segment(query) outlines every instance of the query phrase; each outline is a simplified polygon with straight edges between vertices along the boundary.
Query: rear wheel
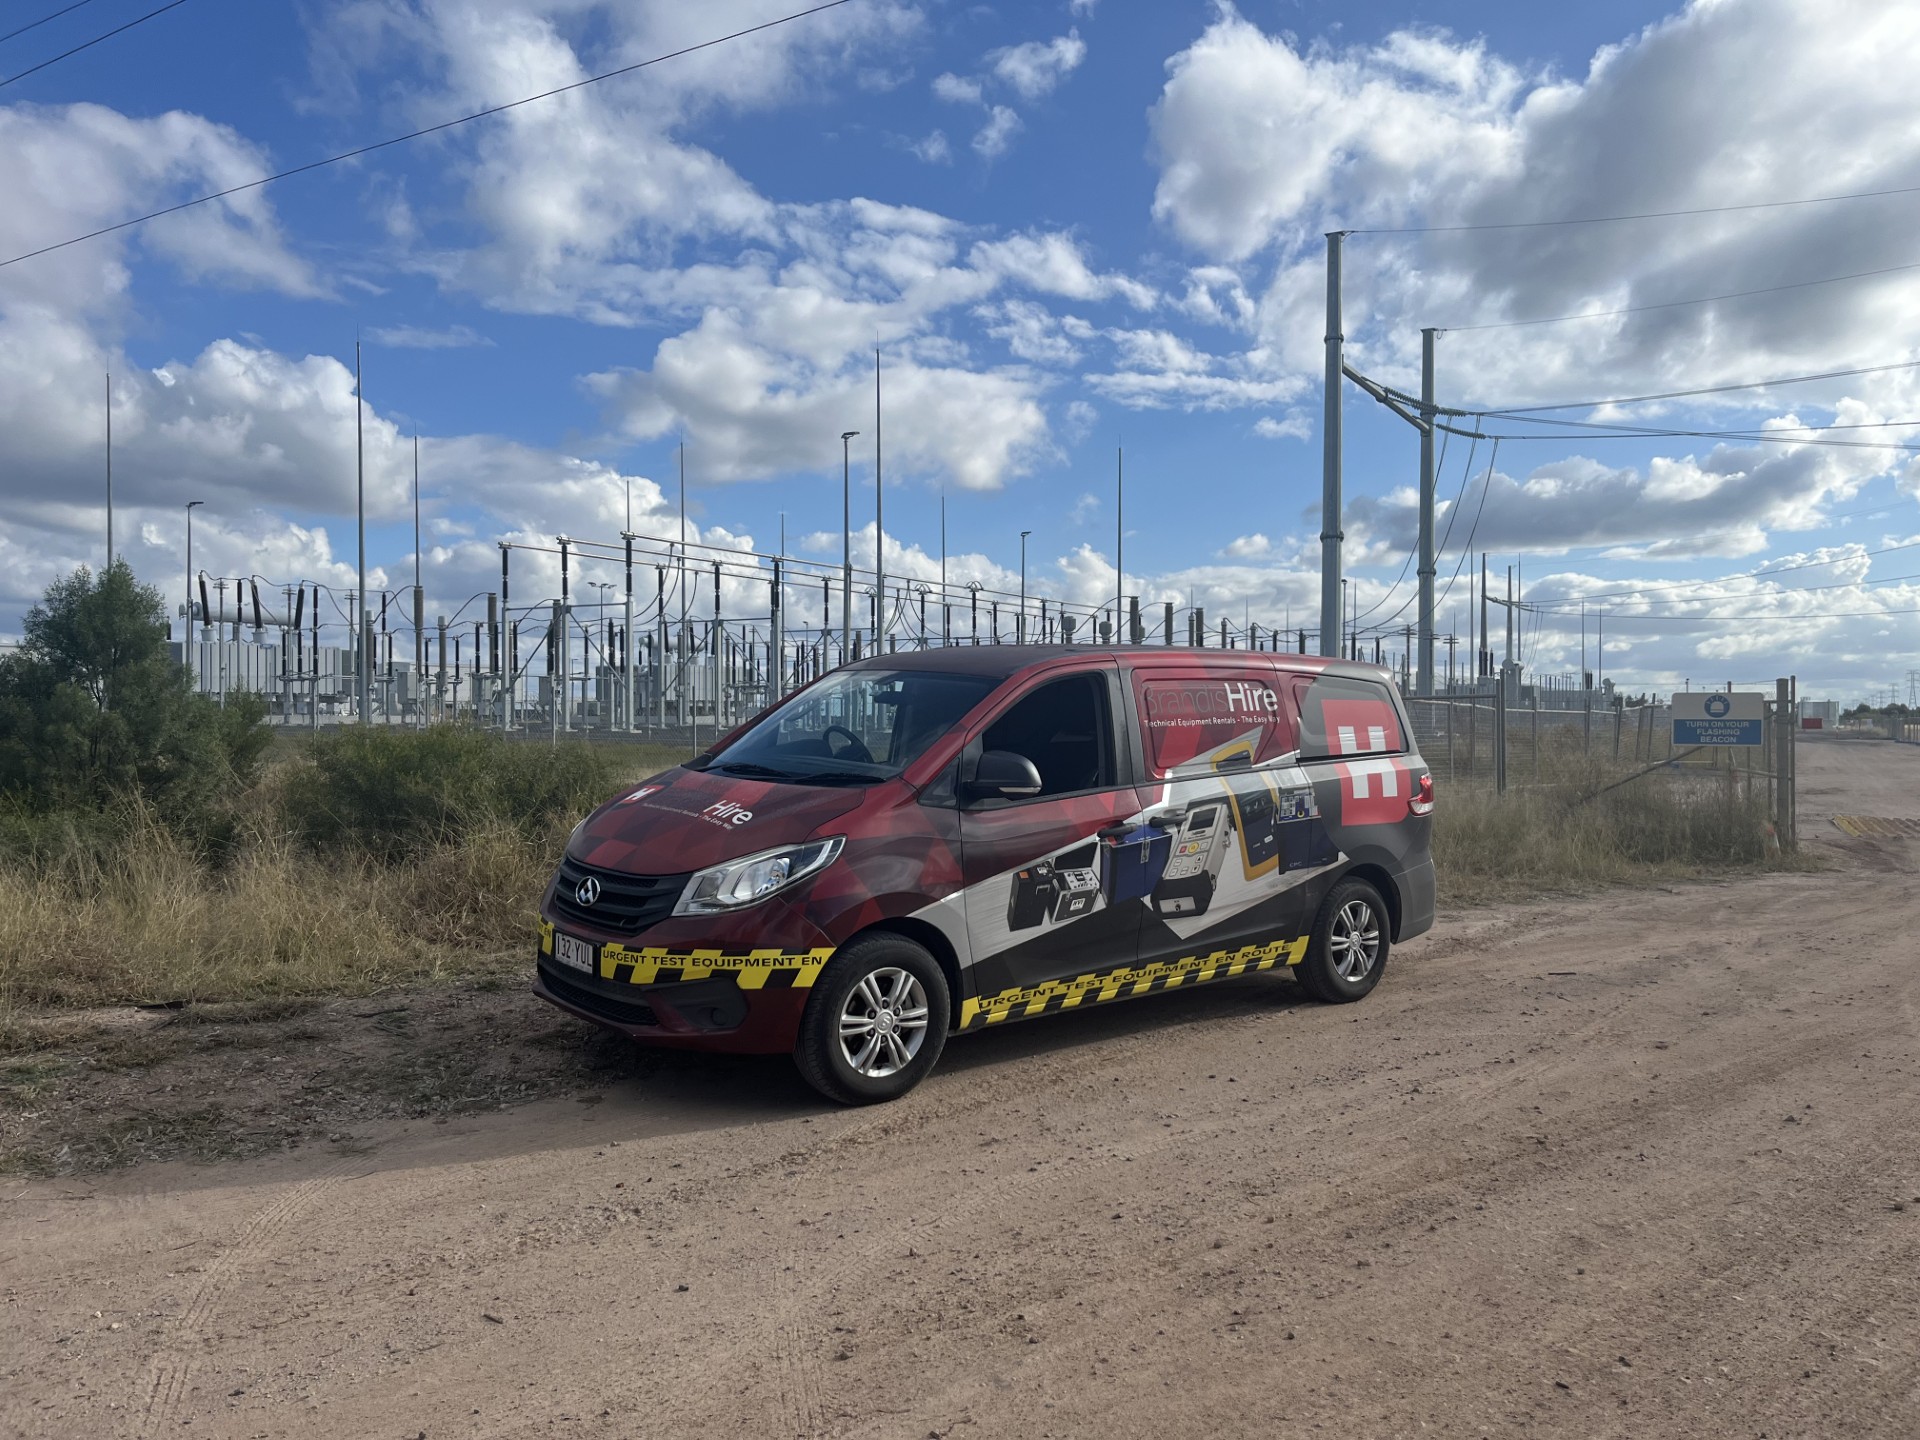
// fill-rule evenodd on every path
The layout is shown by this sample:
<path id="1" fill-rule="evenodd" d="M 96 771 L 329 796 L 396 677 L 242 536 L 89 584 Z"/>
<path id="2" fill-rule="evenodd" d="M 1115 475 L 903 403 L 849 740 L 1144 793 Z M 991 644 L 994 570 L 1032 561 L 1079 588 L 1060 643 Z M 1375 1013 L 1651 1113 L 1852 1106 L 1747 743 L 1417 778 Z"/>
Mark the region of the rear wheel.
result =
<path id="1" fill-rule="evenodd" d="M 1364 880 L 1349 878 L 1336 884 L 1325 899 L 1315 923 L 1307 955 L 1296 973 L 1301 984 L 1317 999 L 1331 1004 L 1360 1000 L 1375 987 L 1386 965 L 1390 948 L 1390 916 L 1377 890 Z"/>
<path id="2" fill-rule="evenodd" d="M 951 1011 L 950 993 L 943 970 L 925 948 L 901 935 L 878 933 L 856 940 L 835 955 L 815 982 L 802 1021 L 794 1058 L 803 1077 L 821 1093 L 843 1104 L 865 1104 L 894 1099 L 912 1089 L 934 1066 L 947 1038 Z"/>

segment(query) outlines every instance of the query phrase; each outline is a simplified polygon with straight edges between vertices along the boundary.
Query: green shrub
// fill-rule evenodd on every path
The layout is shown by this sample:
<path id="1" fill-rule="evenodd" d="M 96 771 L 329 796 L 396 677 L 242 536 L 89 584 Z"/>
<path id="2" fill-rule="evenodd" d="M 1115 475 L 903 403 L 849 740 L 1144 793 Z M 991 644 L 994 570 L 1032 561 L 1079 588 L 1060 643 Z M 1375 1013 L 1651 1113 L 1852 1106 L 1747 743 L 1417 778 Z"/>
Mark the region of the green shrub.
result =
<path id="1" fill-rule="evenodd" d="M 0 658 L 0 805 L 7 813 L 0 839 L 16 853 L 43 853 L 49 824 L 61 849 L 98 827 L 95 818 L 132 797 L 153 808 L 173 830 L 197 846 L 217 852 L 232 838 L 228 802 L 254 781 L 270 736 L 262 724 L 265 703 L 255 696 L 231 696 L 224 709 L 191 692 L 188 672 L 167 653 L 165 606 L 156 590 L 137 583 L 123 561 L 94 576 L 84 567 L 54 584 L 27 616 L 20 651 Z"/>
<path id="2" fill-rule="evenodd" d="M 505 826 L 531 838 L 563 819 L 568 825 L 613 793 L 620 783 L 648 772 L 634 767 L 661 758 L 648 749 L 570 744 L 550 746 L 510 740 L 498 735 L 452 724 L 420 730 L 347 728 L 312 743 L 306 761 L 289 772 L 278 801 L 289 828 L 315 847 L 355 850 L 388 862 L 430 847 L 460 843 L 473 834 Z"/>

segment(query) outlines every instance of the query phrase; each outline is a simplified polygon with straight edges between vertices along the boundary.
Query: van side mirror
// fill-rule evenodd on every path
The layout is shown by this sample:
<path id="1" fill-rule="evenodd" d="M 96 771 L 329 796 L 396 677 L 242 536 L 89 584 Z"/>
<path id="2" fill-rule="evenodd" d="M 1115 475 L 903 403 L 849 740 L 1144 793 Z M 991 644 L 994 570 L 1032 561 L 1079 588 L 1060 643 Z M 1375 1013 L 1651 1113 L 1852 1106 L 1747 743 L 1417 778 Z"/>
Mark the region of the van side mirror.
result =
<path id="1" fill-rule="evenodd" d="M 1042 778 L 1032 760 L 1013 752 L 990 750 L 981 754 L 973 775 L 963 787 L 968 799 L 999 798 L 1016 799 L 1037 796 L 1043 788 Z"/>

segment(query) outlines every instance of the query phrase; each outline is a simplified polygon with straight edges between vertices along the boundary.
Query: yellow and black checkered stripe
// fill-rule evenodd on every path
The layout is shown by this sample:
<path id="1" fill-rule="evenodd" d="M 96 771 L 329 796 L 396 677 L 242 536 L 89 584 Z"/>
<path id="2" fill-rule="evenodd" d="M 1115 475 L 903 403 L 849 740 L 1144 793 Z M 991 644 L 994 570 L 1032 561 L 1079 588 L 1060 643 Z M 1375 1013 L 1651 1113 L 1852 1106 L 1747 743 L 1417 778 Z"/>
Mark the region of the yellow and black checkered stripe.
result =
<path id="1" fill-rule="evenodd" d="M 830 948 L 796 951 L 756 949 L 743 953 L 728 953 L 714 948 L 677 952 L 655 947 L 633 948 L 612 941 L 599 946 L 597 972 L 599 979 L 642 986 L 708 979 L 714 976 L 731 975 L 742 990 L 809 988 L 835 952 Z M 539 927 L 541 956 L 552 956 L 554 928 L 551 922 L 542 920 Z"/>
<path id="2" fill-rule="evenodd" d="M 1022 988 L 1010 988 L 993 995 L 963 1001 L 960 1030 L 1053 1013 L 1082 1005 L 1132 997 L 1273 968 L 1276 964 L 1298 965 L 1306 955 L 1308 936 L 1136 966 L 1127 966 Z"/>

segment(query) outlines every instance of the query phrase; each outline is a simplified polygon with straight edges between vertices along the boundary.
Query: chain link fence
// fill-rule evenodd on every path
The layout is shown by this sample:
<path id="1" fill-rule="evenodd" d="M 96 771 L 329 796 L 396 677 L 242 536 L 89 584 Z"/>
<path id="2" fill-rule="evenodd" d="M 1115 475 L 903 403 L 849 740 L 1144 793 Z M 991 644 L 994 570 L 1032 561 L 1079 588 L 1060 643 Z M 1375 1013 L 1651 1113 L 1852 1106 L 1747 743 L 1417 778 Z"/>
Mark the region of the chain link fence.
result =
<path id="1" fill-rule="evenodd" d="M 1504 705 L 1498 692 L 1478 696 L 1407 700 L 1422 754 L 1437 778 L 1513 785 L 1541 782 L 1551 755 L 1577 753 L 1605 758 L 1623 764 L 1652 763 L 1672 758 L 1670 714 L 1665 705 L 1605 706 L 1575 709 Z"/>

